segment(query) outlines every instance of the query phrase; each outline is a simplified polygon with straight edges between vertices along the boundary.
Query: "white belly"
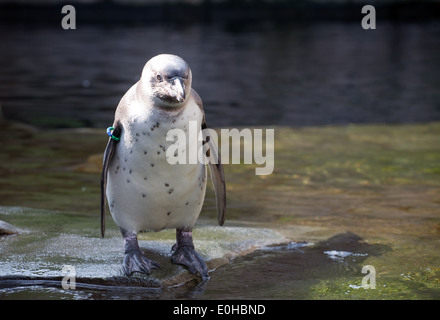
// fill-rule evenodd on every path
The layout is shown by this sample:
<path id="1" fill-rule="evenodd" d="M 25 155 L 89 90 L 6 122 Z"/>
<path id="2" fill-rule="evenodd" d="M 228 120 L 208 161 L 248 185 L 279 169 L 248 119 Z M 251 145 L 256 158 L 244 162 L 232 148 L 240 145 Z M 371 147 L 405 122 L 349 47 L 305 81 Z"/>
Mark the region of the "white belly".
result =
<path id="1" fill-rule="evenodd" d="M 111 213 L 117 225 L 127 230 L 137 232 L 147 230 L 157 231 L 167 228 L 178 228 L 193 227 L 200 213 L 204 199 L 206 187 L 206 166 L 202 164 L 169 164 L 166 158 L 166 150 L 174 142 L 166 140 L 166 133 L 173 128 L 188 128 L 188 120 L 197 120 L 200 125 L 203 116 L 196 105 L 195 108 L 189 108 L 173 122 L 157 122 L 153 115 L 146 119 L 141 118 L 124 125 L 124 131 L 118 144 L 108 172 L 107 195 Z"/>

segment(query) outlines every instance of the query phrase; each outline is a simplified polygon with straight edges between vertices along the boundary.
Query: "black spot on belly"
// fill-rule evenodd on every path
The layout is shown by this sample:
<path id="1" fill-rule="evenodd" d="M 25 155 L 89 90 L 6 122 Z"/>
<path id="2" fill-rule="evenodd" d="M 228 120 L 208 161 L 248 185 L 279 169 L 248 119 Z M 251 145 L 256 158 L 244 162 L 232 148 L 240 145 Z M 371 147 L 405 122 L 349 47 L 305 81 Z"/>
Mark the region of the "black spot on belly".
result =
<path id="1" fill-rule="evenodd" d="M 154 163 L 151 163 L 151 167 L 154 167 Z"/>
<path id="2" fill-rule="evenodd" d="M 130 179 L 127 179 L 127 183 L 130 183 Z"/>
<path id="3" fill-rule="evenodd" d="M 142 194 L 142 197 L 145 198 L 146 196 L 146 194 Z"/>
<path id="4" fill-rule="evenodd" d="M 189 202 L 186 202 L 185 206 L 186 204 L 186 206 L 189 205 Z"/>
<path id="5" fill-rule="evenodd" d="M 165 183 L 165 186 L 168 187 L 169 185 L 169 183 Z"/>
<path id="6" fill-rule="evenodd" d="M 168 191 L 169 195 L 170 194 L 175 190 L 172 188 L 170 188 Z"/>
<path id="7" fill-rule="evenodd" d="M 167 214 L 168 217 L 171 213 L 171 211 L 168 211 Z"/>

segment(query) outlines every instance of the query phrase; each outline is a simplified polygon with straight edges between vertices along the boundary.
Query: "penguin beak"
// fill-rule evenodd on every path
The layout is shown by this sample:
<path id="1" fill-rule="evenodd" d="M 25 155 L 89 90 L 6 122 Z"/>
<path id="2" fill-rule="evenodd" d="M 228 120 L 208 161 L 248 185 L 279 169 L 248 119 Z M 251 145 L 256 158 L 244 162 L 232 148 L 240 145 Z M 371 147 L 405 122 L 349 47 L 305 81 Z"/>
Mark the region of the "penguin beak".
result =
<path id="1" fill-rule="evenodd" d="M 179 77 L 175 77 L 172 81 L 172 85 L 171 85 L 174 97 L 175 97 L 176 101 L 180 102 L 180 103 L 185 101 L 186 96 L 185 91 L 185 85 L 183 79 Z"/>

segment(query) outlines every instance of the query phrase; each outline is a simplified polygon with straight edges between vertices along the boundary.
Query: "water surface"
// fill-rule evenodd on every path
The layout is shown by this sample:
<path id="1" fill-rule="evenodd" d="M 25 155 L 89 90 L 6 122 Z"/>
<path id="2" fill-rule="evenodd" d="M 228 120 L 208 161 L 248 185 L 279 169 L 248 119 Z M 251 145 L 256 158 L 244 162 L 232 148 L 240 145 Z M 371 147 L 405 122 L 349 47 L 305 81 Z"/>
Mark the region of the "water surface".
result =
<path id="1" fill-rule="evenodd" d="M 193 85 L 204 101 L 210 126 L 291 125 L 311 125 L 379 122 L 394 123 L 440 120 L 440 94 L 438 88 L 440 81 L 440 27 L 436 22 L 418 23 L 405 23 L 379 22 L 376 30 L 363 30 L 360 23 L 316 22 L 308 24 L 291 24 L 275 25 L 270 23 L 232 26 L 220 23 L 177 27 L 173 25 L 78 25 L 76 30 L 64 30 L 59 26 L 1 26 L 3 49 L 0 53 L 0 102 L 6 117 L 46 127 L 73 126 L 107 127 L 112 122 L 114 111 L 121 97 L 139 78 L 143 66 L 149 58 L 160 53 L 175 53 L 187 60 L 193 71 Z"/>
<path id="2" fill-rule="evenodd" d="M 0 297 L 23 299 L 144 299 L 159 298 L 224 299 L 438 299 L 440 291 L 440 257 L 438 253 L 440 242 L 440 176 L 439 123 L 415 125 L 367 125 L 290 128 L 276 127 L 274 174 L 267 176 L 255 176 L 255 165 L 226 165 L 228 204 L 226 228 L 252 228 L 255 240 L 258 228 L 273 230 L 287 238 L 288 242 L 260 247 L 248 254 L 237 256 L 213 271 L 209 282 L 190 281 L 184 285 L 160 288 L 130 279 L 100 279 L 101 275 L 117 274 L 123 254 L 123 242 L 116 227 L 108 216 L 107 238 L 100 240 L 99 217 L 99 173 L 102 159 L 95 152 L 101 153 L 107 139 L 103 131 L 86 129 L 29 132 L 29 128 L 1 126 L 9 133 L 0 157 L 0 219 L 27 231 L 22 234 L 0 238 Z M 198 227 L 215 225 L 216 213 L 213 190 L 210 183 Z M 78 288 L 74 291 L 61 289 L 62 267 L 66 263 L 78 266 Z M 376 290 L 366 290 L 360 287 L 364 275 L 361 271 L 366 264 L 376 269 Z M 174 241 L 172 231 L 147 234 L 143 241 L 152 239 L 169 249 Z M 149 250 L 150 242 L 142 242 L 143 249 Z M 204 250 L 215 250 L 216 246 L 204 246 Z"/>

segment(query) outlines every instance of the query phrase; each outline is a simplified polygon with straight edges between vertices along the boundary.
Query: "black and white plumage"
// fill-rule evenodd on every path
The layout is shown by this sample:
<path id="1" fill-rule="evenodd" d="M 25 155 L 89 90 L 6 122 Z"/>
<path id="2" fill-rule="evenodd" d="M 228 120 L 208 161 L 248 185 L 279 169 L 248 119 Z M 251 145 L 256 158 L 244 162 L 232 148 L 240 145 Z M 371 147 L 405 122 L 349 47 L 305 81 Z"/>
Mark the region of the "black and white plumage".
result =
<path id="1" fill-rule="evenodd" d="M 195 90 L 191 88 L 192 78 L 191 70 L 184 60 L 174 55 L 163 54 L 154 57 L 146 63 L 139 81 L 130 88 L 120 101 L 115 114 L 113 135 L 121 140 L 109 139 L 104 155 L 101 183 L 101 232 L 103 237 L 105 230 L 105 197 L 107 199 L 112 217 L 121 230 L 125 243 L 124 271 L 128 276 L 134 272 L 150 273 L 151 269 L 158 268 L 158 264 L 147 258 L 138 246 L 137 235 L 140 231 L 159 231 L 166 228 L 176 228 L 176 243 L 173 247 L 172 262 L 187 266 L 192 273 L 199 273 L 203 278 L 208 276 L 206 264 L 194 249 L 192 237 L 192 230 L 198 218 L 204 201 L 207 179 L 206 165 L 201 163 L 191 164 L 170 164 L 166 158 L 166 150 L 174 142 L 166 141 L 167 131 L 178 128 L 187 133 L 190 121 L 197 121 L 201 129 L 207 128 L 201 99 Z M 210 170 L 216 196 L 219 224 L 223 225 L 225 217 L 226 195 L 223 167 L 218 156 L 218 163 L 209 163 Z M 210 150 L 215 150 L 213 144 Z"/>

